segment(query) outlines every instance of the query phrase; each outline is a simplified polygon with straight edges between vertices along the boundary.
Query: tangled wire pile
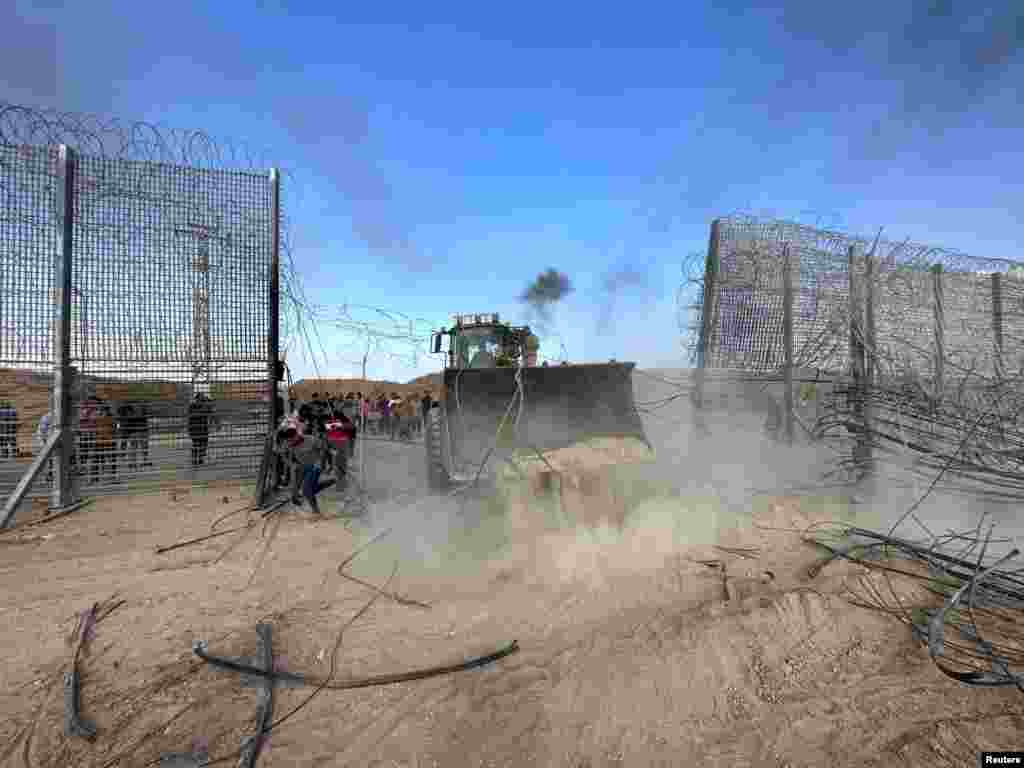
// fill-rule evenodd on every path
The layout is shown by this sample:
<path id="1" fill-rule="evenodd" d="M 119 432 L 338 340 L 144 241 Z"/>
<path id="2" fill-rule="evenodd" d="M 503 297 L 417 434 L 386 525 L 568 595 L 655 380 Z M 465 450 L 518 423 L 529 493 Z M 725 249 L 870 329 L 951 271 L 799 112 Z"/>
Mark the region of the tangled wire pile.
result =
<path id="1" fill-rule="evenodd" d="M 987 557 L 990 545 L 1006 541 L 993 539 L 991 530 L 982 538 L 979 530 L 967 533 L 951 533 L 924 544 L 851 526 L 819 528 L 805 539 L 828 552 L 828 556 L 818 569 L 837 559 L 847 559 L 865 567 L 867 572 L 858 579 L 856 586 L 847 585 L 850 603 L 891 614 L 910 627 L 915 638 L 925 644 L 936 667 L 954 680 L 976 686 L 1015 686 L 1024 694 L 1024 569 L 1009 570 L 1003 567 L 1021 553 L 1016 547 L 998 559 Z M 893 580 L 896 576 L 905 578 L 898 586 Z"/>
<path id="2" fill-rule="evenodd" d="M 869 389 L 847 384 L 838 386 L 824 399 L 821 417 L 815 426 L 820 437 L 841 442 L 862 441 L 883 454 L 913 456 L 913 471 L 938 479 L 953 478 L 993 499 L 1012 501 L 1024 499 L 1024 390 L 1016 378 L 969 389 L 962 387 L 942 398 L 931 397 L 919 381 L 874 385 Z M 837 471 L 854 469 L 855 460 L 850 452 L 844 452 Z M 856 418 L 857 411 L 869 414 L 867 419 Z"/>

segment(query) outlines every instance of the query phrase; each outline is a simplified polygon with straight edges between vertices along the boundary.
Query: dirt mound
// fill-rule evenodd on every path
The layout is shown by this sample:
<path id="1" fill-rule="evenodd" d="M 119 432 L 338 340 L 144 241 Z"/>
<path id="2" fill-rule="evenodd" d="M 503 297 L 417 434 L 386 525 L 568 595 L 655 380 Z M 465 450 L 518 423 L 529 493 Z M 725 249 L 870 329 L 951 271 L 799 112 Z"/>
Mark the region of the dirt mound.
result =
<path id="1" fill-rule="evenodd" d="M 1024 723 L 1019 693 L 961 687 L 941 675 L 906 630 L 883 614 L 853 607 L 840 596 L 859 566 L 837 563 L 810 578 L 817 556 L 795 533 L 831 510 L 796 499 L 763 499 L 743 520 L 731 521 L 721 512 L 709 522 L 669 529 L 668 522 L 713 511 L 702 502 L 681 511 L 662 499 L 618 530 L 569 531 L 538 538 L 526 554 L 503 548 L 468 573 L 447 570 L 442 549 L 435 572 L 402 563 L 389 589 L 429 608 L 382 598 L 342 635 L 336 673 L 345 679 L 454 662 L 519 641 L 520 652 L 488 667 L 424 681 L 347 692 L 325 691 L 269 736 L 259 766 L 385 766 L 838 765 L 934 765 L 937 750 L 955 764 L 970 764 L 979 748 L 1010 748 Z M 222 489 L 156 498 L 107 500 L 44 527 L 4 533 L 0 640 L 10 651 L 0 672 L 0 742 L 4 766 L 146 766 L 164 754 L 204 745 L 214 758 L 232 753 L 252 728 L 256 694 L 234 674 L 201 665 L 190 653 L 193 640 L 207 640 L 210 653 L 239 659 L 254 654 L 256 621 L 270 621 L 277 667 L 325 676 L 338 634 L 373 593 L 364 583 L 383 583 L 401 549 L 382 539 L 347 567 L 362 585 L 337 573 L 337 565 L 377 532 L 343 520 L 312 521 L 289 507 L 285 516 L 242 532 L 157 556 L 155 546 L 205 535 L 245 489 Z M 100 728 L 95 743 L 63 737 L 60 675 L 71 652 L 64 642 L 77 611 L 116 592 L 127 602 L 99 624 L 82 663 L 82 712 Z M 311 689 L 282 687 L 275 690 L 275 717 L 282 717 L 308 697 Z M 242 511 L 220 525 L 244 523 Z M 463 519 L 467 537 L 477 523 Z"/>

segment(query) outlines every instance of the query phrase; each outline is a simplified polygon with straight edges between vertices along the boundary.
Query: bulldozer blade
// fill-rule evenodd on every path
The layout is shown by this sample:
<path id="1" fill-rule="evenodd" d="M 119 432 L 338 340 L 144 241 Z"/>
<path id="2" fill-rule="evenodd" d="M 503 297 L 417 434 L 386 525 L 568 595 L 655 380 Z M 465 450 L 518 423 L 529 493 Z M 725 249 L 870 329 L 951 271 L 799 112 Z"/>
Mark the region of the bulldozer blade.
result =
<path id="1" fill-rule="evenodd" d="M 633 362 L 522 368 L 521 373 L 522 396 L 519 400 L 517 377 L 520 371 L 513 368 L 467 369 L 445 371 L 444 379 L 445 411 L 453 461 L 457 464 L 479 464 L 489 453 L 496 459 L 516 453 L 541 454 L 598 438 L 634 438 L 650 448 L 634 399 L 632 381 Z"/>

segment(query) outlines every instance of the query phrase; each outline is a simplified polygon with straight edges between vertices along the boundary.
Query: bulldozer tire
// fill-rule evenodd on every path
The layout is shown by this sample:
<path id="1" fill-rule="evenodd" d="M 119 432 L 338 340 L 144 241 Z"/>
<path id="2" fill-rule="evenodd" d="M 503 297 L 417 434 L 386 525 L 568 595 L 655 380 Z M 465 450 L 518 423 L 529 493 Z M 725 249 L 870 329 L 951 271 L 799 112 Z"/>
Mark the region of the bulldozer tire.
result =
<path id="1" fill-rule="evenodd" d="M 425 453 L 429 488 L 434 491 L 444 491 L 451 487 L 451 479 L 448 466 L 444 424 L 444 416 L 442 408 L 436 407 L 430 409 L 427 413 L 427 422 L 424 434 Z"/>

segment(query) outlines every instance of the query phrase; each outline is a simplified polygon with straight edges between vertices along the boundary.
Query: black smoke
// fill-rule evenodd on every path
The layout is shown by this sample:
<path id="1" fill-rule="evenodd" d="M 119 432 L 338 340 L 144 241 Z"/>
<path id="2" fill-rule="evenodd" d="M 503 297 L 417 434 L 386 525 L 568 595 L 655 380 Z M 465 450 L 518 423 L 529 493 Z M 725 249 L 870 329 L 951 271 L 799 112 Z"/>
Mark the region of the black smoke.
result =
<path id="1" fill-rule="evenodd" d="M 520 300 L 530 308 L 539 322 L 543 325 L 548 325 L 551 321 L 551 312 L 554 305 L 573 291 L 572 282 L 567 275 L 553 268 L 549 268 L 534 278 L 520 296 Z"/>
<path id="2" fill-rule="evenodd" d="M 599 305 L 598 328 L 599 333 L 607 333 L 613 328 L 616 309 L 621 308 L 622 301 L 630 296 L 637 297 L 649 297 L 651 293 L 651 277 L 648 271 L 630 265 L 610 271 L 603 276 L 601 287 L 601 300 Z"/>

